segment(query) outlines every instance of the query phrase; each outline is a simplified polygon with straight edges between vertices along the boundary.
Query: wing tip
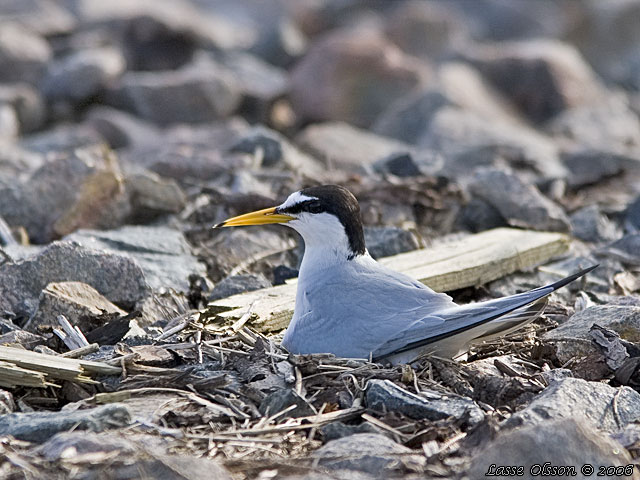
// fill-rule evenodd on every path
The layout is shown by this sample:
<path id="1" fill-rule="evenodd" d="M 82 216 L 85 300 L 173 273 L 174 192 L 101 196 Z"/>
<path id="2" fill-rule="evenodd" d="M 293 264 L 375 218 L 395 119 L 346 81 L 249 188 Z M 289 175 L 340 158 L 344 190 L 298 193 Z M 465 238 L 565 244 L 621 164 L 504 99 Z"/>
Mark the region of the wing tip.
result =
<path id="1" fill-rule="evenodd" d="M 562 279 L 549 285 L 545 288 L 552 288 L 552 291 L 558 290 L 558 289 L 563 287 L 570 283 L 587 274 L 592 271 L 600 265 L 598 264 L 594 264 Z"/>

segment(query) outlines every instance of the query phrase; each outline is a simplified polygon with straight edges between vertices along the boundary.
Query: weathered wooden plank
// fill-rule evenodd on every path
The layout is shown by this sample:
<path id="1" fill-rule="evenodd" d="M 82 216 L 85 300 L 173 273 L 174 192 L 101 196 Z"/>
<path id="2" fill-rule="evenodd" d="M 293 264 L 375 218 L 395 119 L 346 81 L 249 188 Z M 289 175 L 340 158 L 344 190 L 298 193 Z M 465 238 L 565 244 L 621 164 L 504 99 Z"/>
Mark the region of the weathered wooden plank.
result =
<path id="1" fill-rule="evenodd" d="M 405 253 L 381 259 L 380 262 L 391 268 L 416 278 L 437 291 L 449 291 L 471 286 L 478 286 L 517 271 L 533 267 L 567 251 L 570 241 L 569 237 L 560 233 L 540 232 L 507 228 L 500 228 L 465 237 L 460 240 L 430 248 Z M 219 312 L 222 317 L 232 319 L 239 318 L 250 308 L 259 318 L 251 323 L 260 332 L 273 332 L 285 329 L 293 313 L 295 302 L 296 282 L 288 284 L 245 293 L 218 300 L 209 304 L 210 311 Z"/>
<path id="2" fill-rule="evenodd" d="M 18 348 L 0 346 L 0 364 L 8 373 L 11 369 L 8 363 L 15 366 L 14 372 L 25 377 L 29 376 L 28 371 L 32 372 L 29 381 L 41 381 L 36 378 L 49 379 L 62 379 L 90 383 L 94 382 L 86 375 L 91 374 L 121 374 L 121 368 L 108 365 L 101 362 L 94 362 L 43 354 Z M 45 377 L 38 377 L 41 373 Z"/>

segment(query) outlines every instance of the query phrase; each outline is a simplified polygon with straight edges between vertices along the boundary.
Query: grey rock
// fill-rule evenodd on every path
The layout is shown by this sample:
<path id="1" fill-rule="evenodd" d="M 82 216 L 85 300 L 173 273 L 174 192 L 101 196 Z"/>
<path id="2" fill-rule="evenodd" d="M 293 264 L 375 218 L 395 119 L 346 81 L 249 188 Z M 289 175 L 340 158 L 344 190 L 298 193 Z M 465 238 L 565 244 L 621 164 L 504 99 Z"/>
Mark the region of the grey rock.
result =
<path id="1" fill-rule="evenodd" d="M 109 429 L 123 427 L 129 424 L 130 414 L 125 406 L 118 404 L 111 404 L 85 410 L 54 412 L 12 413 L 0 417 L 0 434 L 13 436 L 17 439 L 37 443 L 41 443 L 47 440 L 57 433 L 68 430 L 87 430 L 98 432 Z"/>
<path id="2" fill-rule="evenodd" d="M 296 141 L 302 149 L 308 152 L 313 156 L 324 162 L 327 167 L 359 172 L 368 171 L 376 161 L 394 154 L 411 152 L 412 148 L 406 144 L 393 139 L 377 135 L 341 122 L 328 122 L 312 125 L 306 128 L 296 137 Z"/>
<path id="3" fill-rule="evenodd" d="M 535 186 L 524 184 L 518 177 L 499 170 L 482 169 L 477 171 L 469 187 L 469 191 L 475 196 L 486 202 L 496 209 L 505 219 L 509 225 L 529 228 L 537 230 L 548 230 L 565 232 L 569 230 L 569 221 L 563 210 L 557 205 L 542 195 Z"/>
<path id="4" fill-rule="evenodd" d="M 381 159 L 373 165 L 374 170 L 380 173 L 387 173 L 399 177 L 413 177 L 423 175 L 437 175 L 443 168 L 444 164 L 444 160 L 439 154 L 425 150 L 413 152 L 398 152 Z"/>
<path id="5" fill-rule="evenodd" d="M 293 19 L 284 17 L 276 21 L 265 25 L 260 35 L 252 46 L 250 52 L 262 58 L 270 64 L 285 68 L 291 65 L 304 54 L 308 46 L 308 42 L 306 37 Z"/>
<path id="6" fill-rule="evenodd" d="M 597 183 L 606 179 L 622 173 L 626 168 L 634 163 L 634 160 L 628 157 L 597 149 L 582 149 L 571 153 L 563 154 L 562 160 L 568 171 L 567 182 L 569 186 L 576 189 Z"/>
<path id="7" fill-rule="evenodd" d="M 273 285 L 282 285 L 286 283 L 286 280 L 297 277 L 299 273 L 299 270 L 283 265 L 279 265 L 273 268 L 273 279 L 274 277 Z"/>
<path id="8" fill-rule="evenodd" d="M 127 0 L 113 0 L 106 4 L 97 4 L 90 0 L 75 0 L 76 12 L 83 22 L 110 23 L 123 30 L 132 29 L 127 38 L 128 49 L 138 52 L 137 56 L 129 59 L 136 69 L 149 70 L 175 67 L 175 63 L 167 63 L 166 57 L 171 55 L 166 47 L 167 43 L 176 45 L 178 58 L 189 51 L 182 47 L 184 43 L 214 50 L 226 50 L 245 49 L 253 43 L 256 35 L 252 29 L 221 14 L 214 8 L 204 9 L 205 4 L 196 5 L 184 0 L 169 0 L 162 2 L 151 0 L 138 0 L 133 4 Z"/>
<path id="9" fill-rule="evenodd" d="M 640 233 L 632 233 L 626 235 L 620 239 L 604 247 L 596 252 L 598 256 L 603 256 L 612 258 L 618 260 L 626 265 L 633 266 L 640 265 Z"/>
<path id="10" fill-rule="evenodd" d="M 636 421 L 640 412 L 640 394 L 628 387 L 614 388 L 601 382 L 591 382 L 576 378 L 566 378 L 552 383 L 544 390 L 526 407 L 514 414 L 504 422 L 504 427 L 508 428 L 536 426 L 540 427 L 553 420 L 583 417 L 594 428 L 609 433 Z M 617 411 L 612 408 L 615 396 Z"/>
<path id="11" fill-rule="evenodd" d="M 140 171 L 128 174 L 124 178 L 125 187 L 128 193 L 131 206 L 131 219 L 133 223 L 148 223 L 163 215 L 180 212 L 186 206 L 186 196 L 178 184 L 172 179 L 164 179 L 154 173 L 146 171 Z"/>
<path id="12" fill-rule="evenodd" d="M 46 36 L 50 36 L 70 33 L 76 26 L 76 20 L 72 14 L 58 2 L 50 0 L 31 0 L 26 2 L 21 0 L 4 0 L 0 6 L 0 23 L 16 22 L 41 35 Z"/>
<path id="13" fill-rule="evenodd" d="M 163 140 L 163 136 L 161 130 L 155 126 L 137 117 L 126 112 L 109 107 L 98 105 L 89 110 L 85 118 L 85 123 L 98 132 L 100 136 L 104 138 L 111 148 L 116 149 L 128 147 L 135 147 L 154 146 L 160 144 Z"/>
<path id="14" fill-rule="evenodd" d="M 154 290 L 162 290 L 171 288 L 179 292 L 186 292 L 189 288 L 188 278 L 192 274 L 204 275 L 206 271 L 204 266 L 193 256 L 191 249 L 182 232 L 168 227 L 140 226 L 127 226 L 117 229 L 108 231 L 80 230 L 68 236 L 65 240 L 75 242 L 87 248 L 103 250 L 114 255 L 121 255 L 132 259 L 143 270 L 146 281 Z"/>
<path id="15" fill-rule="evenodd" d="M 574 357 L 578 358 L 594 354 L 599 351 L 591 341 L 590 330 L 594 324 L 610 329 L 618 333 L 622 339 L 631 342 L 640 342 L 640 307 L 631 305 L 610 305 L 606 304 L 589 307 L 576 313 L 566 322 L 555 329 L 551 330 L 543 335 L 543 339 L 556 344 L 556 355 L 560 362 L 564 363 Z"/>
<path id="16" fill-rule="evenodd" d="M 257 126 L 252 128 L 242 135 L 238 139 L 228 150 L 233 153 L 245 153 L 253 156 L 261 167 L 285 169 L 293 171 L 299 171 L 309 174 L 319 173 L 321 169 L 319 162 L 314 158 L 304 153 L 294 146 L 282 135 L 275 131 L 262 126 Z"/>
<path id="17" fill-rule="evenodd" d="M 24 327 L 27 331 L 36 332 L 39 326 L 48 325 L 59 327 L 57 320 L 58 315 L 64 315 L 71 324 L 78 327 L 85 334 L 100 325 L 95 323 L 102 318 L 102 324 L 115 317 L 124 316 L 125 312 L 110 302 L 91 286 L 80 282 L 53 282 L 44 288 L 40 296 L 37 310 Z"/>
<path id="18" fill-rule="evenodd" d="M 27 84 L 19 83 L 10 85 L 0 85 L 0 103 L 5 103 L 11 105 L 17 117 L 20 133 L 26 133 L 31 132 L 41 127 L 45 120 L 46 111 L 43 99 L 38 90 Z"/>
<path id="19" fill-rule="evenodd" d="M 573 108 L 562 113 L 552 120 L 547 128 L 548 132 L 564 145 L 576 148 L 590 148 L 614 153 L 632 155 L 637 158 L 640 150 L 640 120 L 637 115 L 630 107 L 628 100 L 624 96 L 610 95 L 605 98 L 591 104 Z"/>
<path id="20" fill-rule="evenodd" d="M 0 206 L 0 214 L 13 226 L 24 226 L 33 242 L 44 243 L 81 227 L 109 228 L 120 224 L 128 215 L 128 199 L 124 191 L 117 162 L 110 152 L 102 150 L 79 150 L 72 154 L 46 163 L 36 171 L 31 176 L 23 186 L 19 185 L 13 187 L 13 201 Z"/>
<path id="21" fill-rule="evenodd" d="M 296 406 L 280 418 L 293 418 L 310 416 L 314 414 L 314 411 L 308 403 L 294 391 L 290 389 L 278 389 L 264 398 L 259 407 L 261 413 L 266 416 L 272 416 L 292 406 Z"/>
<path id="22" fill-rule="evenodd" d="M 445 172 L 452 176 L 467 177 L 473 171 L 471 167 L 480 165 L 502 167 L 506 165 L 528 174 L 531 181 L 543 179 L 565 178 L 566 170 L 559 160 L 557 146 L 547 137 L 528 127 L 513 121 L 493 117 L 456 107 L 447 106 L 438 109 L 417 142 L 418 146 L 440 152 L 448 159 L 452 159 L 447 162 Z"/>
<path id="23" fill-rule="evenodd" d="M 322 121 L 333 120 L 344 121 L 363 127 L 371 125 L 377 116 L 392 102 L 420 87 L 429 75 L 428 68 L 415 59 L 407 56 L 381 35 L 368 32 L 358 32 L 348 33 L 340 32 L 328 35 L 313 44 L 307 53 L 295 66 L 291 73 L 291 99 L 294 110 L 301 119 L 309 121 Z M 377 84 L 376 88 L 368 88 L 372 83 Z"/>
<path id="24" fill-rule="evenodd" d="M 484 418 L 483 412 L 474 402 L 467 398 L 451 395 L 447 395 L 432 391 L 422 390 L 421 396 L 413 394 L 397 386 L 388 380 L 373 379 L 368 382 L 365 393 L 365 401 L 368 408 L 384 412 L 396 412 L 415 419 L 428 419 L 434 421 L 453 417 L 457 419 L 463 419 L 470 425 L 476 424 Z"/>
<path id="25" fill-rule="evenodd" d="M 535 122 L 545 122 L 564 110 L 591 102 L 602 93 L 602 87 L 599 83 L 596 76 L 575 47 L 559 41 L 535 39 L 494 45 L 486 45 L 465 50 L 465 57 L 475 66 L 530 119 Z M 582 85 L 580 89 L 575 88 L 576 84 Z"/>
<path id="26" fill-rule="evenodd" d="M 8 345 L 15 344 L 20 345 L 29 350 L 30 350 L 39 345 L 45 344 L 46 340 L 44 337 L 22 330 L 14 330 L 7 333 L 0 335 L 0 345 Z"/>
<path id="27" fill-rule="evenodd" d="M 208 297 L 209 302 L 219 299 L 228 297 L 236 294 L 260 289 L 270 287 L 271 285 L 267 278 L 260 274 L 240 274 L 227 277 L 217 284 Z"/>
<path id="28" fill-rule="evenodd" d="M 178 70 L 155 72 L 128 72 L 123 75 L 107 96 L 108 102 L 116 107 L 131 111 L 142 118 L 162 126 L 178 123 L 199 123 L 212 121 L 230 115 L 238 106 L 241 98 L 239 88 L 233 75 L 208 59 L 201 58 Z"/>
<path id="29" fill-rule="evenodd" d="M 389 256 L 418 249 L 421 243 L 413 232 L 396 227 L 375 227 L 369 226 L 364 229 L 367 248 L 372 257 L 377 258 Z"/>
<path id="30" fill-rule="evenodd" d="M 53 101 L 64 100 L 74 102 L 81 102 L 101 93 L 125 71 L 125 59 L 117 49 L 110 47 L 81 50 L 74 52 L 49 64 L 46 75 L 42 84 L 42 91 L 47 98 Z"/>
<path id="31" fill-rule="evenodd" d="M 462 208 L 456 221 L 461 225 L 463 229 L 478 232 L 507 225 L 506 221 L 498 209 L 480 198 L 473 197 Z"/>
<path id="32" fill-rule="evenodd" d="M 604 436 L 588 423 L 578 417 L 574 418 L 547 420 L 539 425 L 524 427 L 516 430 L 500 433 L 496 439 L 490 442 L 472 457 L 467 475 L 471 478 L 484 478 L 492 472 L 492 478 L 506 479 L 513 478 L 513 474 L 507 473 L 503 475 L 498 474 L 497 467 L 509 465 L 522 468 L 522 474 L 518 474 L 518 478 L 531 479 L 539 478 L 544 464 L 556 467 L 565 466 L 572 470 L 558 471 L 556 478 L 576 476 L 580 478 L 589 478 L 590 474 L 582 476 L 581 467 L 587 462 L 598 472 L 599 467 L 631 465 L 630 454 L 617 442 Z"/>
<path id="33" fill-rule="evenodd" d="M 13 263 L 0 265 L 0 308 L 29 317 L 35 312 L 41 291 L 51 282 L 77 281 L 90 285 L 112 302 L 125 309 L 131 309 L 151 292 L 143 272 L 133 259 L 117 254 L 90 249 L 73 242 L 54 242 L 35 256 Z"/>
<path id="34" fill-rule="evenodd" d="M 590 205 L 582 208 L 571 214 L 570 218 L 572 235 L 584 241 L 597 243 L 612 240 L 620 235 L 614 223 L 609 220 L 605 215 L 601 213 L 597 205 Z"/>
<path id="35" fill-rule="evenodd" d="M 271 107 L 276 100 L 284 96 L 288 89 L 288 79 L 285 71 L 273 66 L 250 54 L 238 52 L 229 52 L 222 55 L 219 62 L 233 74 L 242 97 L 241 111 L 244 117 L 256 121 L 268 121 Z"/>
<path id="36" fill-rule="evenodd" d="M 541 375 L 547 384 L 550 384 L 561 380 L 565 378 L 572 377 L 573 375 L 570 369 L 562 368 L 555 368 L 550 370 L 541 372 Z"/>
<path id="37" fill-rule="evenodd" d="M 354 470 L 374 475 L 378 477 L 385 474 L 390 475 L 392 471 L 412 469 L 418 470 L 424 466 L 425 462 L 424 458 L 415 454 L 409 449 L 380 434 L 361 433 L 334 440 L 329 442 L 311 454 L 317 459 L 319 465 L 330 470 Z"/>
<path id="38" fill-rule="evenodd" d="M 262 257 L 265 251 L 276 252 L 284 252 L 295 247 L 295 243 L 285 237 L 286 233 L 267 229 L 258 230 L 240 229 L 226 229 L 217 232 L 211 243 L 206 245 L 218 253 L 214 258 L 210 258 L 209 275 L 214 282 L 226 277 L 234 268 L 250 259 Z M 279 264 L 283 261 L 276 260 L 274 264 Z M 223 221 L 223 218 L 213 221 Z"/>
<path id="39" fill-rule="evenodd" d="M 0 31 L 0 73 L 0 82 L 6 83 L 17 82 L 25 82 L 36 86 L 43 76 L 46 66 L 52 55 L 51 49 L 46 40 L 34 32 L 16 23 L 2 23 Z"/>
<path id="40" fill-rule="evenodd" d="M 408 95 L 391 104 L 376 120 L 373 130 L 377 133 L 414 144 L 422 138 L 440 109 L 448 107 L 457 108 L 466 112 L 470 112 L 481 118 L 489 119 L 493 122 L 508 123 L 514 123 L 515 119 L 507 104 L 498 96 L 477 71 L 469 65 L 459 62 L 447 62 L 440 66 L 437 72 L 438 81 L 424 90 L 417 93 Z"/>

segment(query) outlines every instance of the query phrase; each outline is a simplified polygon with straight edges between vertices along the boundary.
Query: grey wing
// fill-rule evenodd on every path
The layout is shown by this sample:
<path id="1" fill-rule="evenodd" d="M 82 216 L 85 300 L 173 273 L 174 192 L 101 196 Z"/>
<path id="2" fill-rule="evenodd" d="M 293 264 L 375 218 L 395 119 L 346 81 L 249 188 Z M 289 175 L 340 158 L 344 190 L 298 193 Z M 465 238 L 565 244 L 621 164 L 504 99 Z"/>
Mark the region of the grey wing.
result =
<path id="1" fill-rule="evenodd" d="M 366 358 L 377 353 L 388 341 L 400 332 L 429 330 L 442 324 L 445 320 L 431 313 L 457 306 L 448 295 L 435 292 L 424 285 L 402 274 L 387 269 L 379 269 L 372 271 L 358 271 L 358 281 L 354 284 L 353 279 L 345 279 L 338 276 L 315 288 L 310 293 L 310 304 L 331 304 L 331 311 L 319 313 L 327 317 L 341 317 L 338 325 L 333 326 L 332 346 L 336 351 L 349 352 L 346 356 Z M 330 303 L 319 301 L 320 297 L 330 299 Z M 349 291 L 344 291 L 344 285 L 350 285 Z"/>
<path id="2" fill-rule="evenodd" d="M 449 338 L 459 336 L 460 347 L 464 346 L 471 338 L 477 338 L 511 330 L 530 321 L 539 315 L 544 305 L 537 303 L 549 294 L 592 270 L 594 266 L 546 286 L 540 287 L 530 291 L 502 298 L 461 306 L 456 305 L 452 307 L 430 313 L 424 324 L 414 323 L 407 329 L 399 332 L 374 353 L 375 358 L 381 359 L 389 355 L 411 350 Z M 435 316 L 443 321 L 435 326 L 431 319 Z M 472 329 L 474 330 L 471 337 L 463 334 Z M 530 309 L 525 307 L 532 304 L 537 305 Z M 449 347 L 453 350 L 455 341 Z"/>

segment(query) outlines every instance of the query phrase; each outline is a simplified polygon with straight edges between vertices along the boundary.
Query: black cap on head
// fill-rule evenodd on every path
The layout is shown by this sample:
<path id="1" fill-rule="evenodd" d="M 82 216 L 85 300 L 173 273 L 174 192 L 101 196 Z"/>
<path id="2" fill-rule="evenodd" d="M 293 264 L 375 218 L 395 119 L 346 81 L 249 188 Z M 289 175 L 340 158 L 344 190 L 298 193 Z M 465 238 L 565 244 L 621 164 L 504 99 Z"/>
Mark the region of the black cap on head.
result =
<path id="1" fill-rule="evenodd" d="M 353 256 L 361 255 L 365 253 L 365 244 L 363 227 L 361 219 L 359 205 L 356 198 L 346 188 L 336 185 L 324 185 L 306 188 L 300 191 L 302 195 L 315 198 L 318 200 L 307 200 L 290 207 L 278 210 L 282 213 L 287 213 L 294 214 L 302 212 L 308 212 L 313 214 L 326 213 L 332 214 L 338 218 L 345 230 Z"/>

